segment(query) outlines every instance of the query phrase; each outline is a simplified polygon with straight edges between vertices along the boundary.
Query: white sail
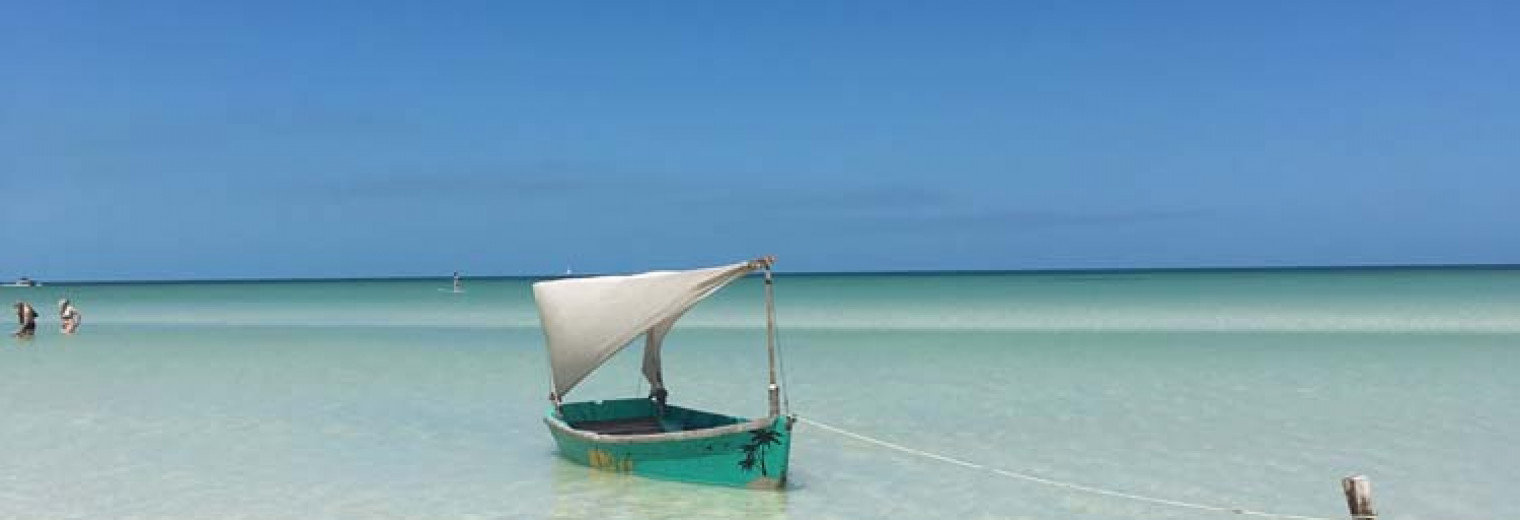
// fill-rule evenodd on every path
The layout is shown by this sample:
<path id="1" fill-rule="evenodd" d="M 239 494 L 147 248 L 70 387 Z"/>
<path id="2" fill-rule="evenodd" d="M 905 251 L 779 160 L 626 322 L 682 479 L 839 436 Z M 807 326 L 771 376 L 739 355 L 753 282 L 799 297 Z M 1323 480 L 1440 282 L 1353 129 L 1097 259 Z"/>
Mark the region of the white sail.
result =
<path id="1" fill-rule="evenodd" d="M 555 394 L 561 398 L 594 370 L 641 335 L 647 335 L 644 371 L 652 384 L 659 385 L 659 346 L 665 335 L 680 317 L 695 304 L 740 277 L 767 264 L 762 260 L 686 271 L 660 271 L 634 275 L 563 279 L 534 283 L 533 289 L 548 347 Z"/>

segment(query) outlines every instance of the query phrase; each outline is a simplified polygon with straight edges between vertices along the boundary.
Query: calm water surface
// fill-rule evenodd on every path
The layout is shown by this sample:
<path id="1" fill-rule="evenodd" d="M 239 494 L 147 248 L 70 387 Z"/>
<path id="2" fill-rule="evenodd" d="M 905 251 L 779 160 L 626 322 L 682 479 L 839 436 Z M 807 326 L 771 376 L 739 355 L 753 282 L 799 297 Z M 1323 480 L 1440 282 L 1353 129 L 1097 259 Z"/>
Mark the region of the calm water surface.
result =
<path id="1" fill-rule="evenodd" d="M 1389 519 L 1520 518 L 1520 504 L 1508 498 L 1520 470 L 1520 270 L 1390 270 L 782 276 L 777 287 L 792 410 L 835 426 L 994 467 L 1144 495 L 1313 516 L 1345 517 L 1338 479 L 1354 472 L 1371 476 L 1380 511 Z M 802 424 L 796 432 L 790 490 L 776 493 L 694 486 L 595 473 L 560 460 L 540 420 L 549 373 L 526 280 L 467 280 L 467 293 L 451 294 L 443 280 L 85 285 L 0 290 L 3 300 L 26 299 L 47 312 L 63 294 L 75 299 L 86 319 L 79 336 L 62 337 L 50 312 L 35 340 L 0 340 L 0 518 L 289 519 L 332 518 L 849 518 L 1212 519 L 1233 515 L 1163 507 L 1048 487 L 892 452 Z M 747 279 L 691 313 L 668 341 L 666 360 L 674 401 L 719 411 L 756 415 L 764 412 L 763 321 L 759 285 Z M 635 349 L 595 374 L 573 398 L 642 395 Z"/>

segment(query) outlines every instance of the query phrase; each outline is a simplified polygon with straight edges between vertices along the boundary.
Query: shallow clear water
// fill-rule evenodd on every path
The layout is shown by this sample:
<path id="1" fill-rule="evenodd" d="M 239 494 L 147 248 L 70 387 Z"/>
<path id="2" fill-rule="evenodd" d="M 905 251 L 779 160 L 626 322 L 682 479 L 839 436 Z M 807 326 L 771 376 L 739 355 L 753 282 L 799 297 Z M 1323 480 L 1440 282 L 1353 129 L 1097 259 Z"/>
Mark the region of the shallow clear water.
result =
<path id="1" fill-rule="evenodd" d="M 1507 486 L 1520 481 L 1520 351 L 1520 270 L 1278 271 L 781 276 L 777 295 L 792 409 L 803 417 L 979 464 L 1144 495 L 1305 515 L 1345 518 L 1338 478 L 1355 472 L 1369 475 L 1384 519 L 1520 518 Z M 441 280 L 87 285 L 0 289 L 3 300 L 25 299 L 47 312 L 61 294 L 73 298 L 86 317 L 80 335 L 63 337 L 49 314 L 35 340 L 0 339 L 0 518 L 866 518 L 1209 519 L 1236 515 L 1177 509 L 1048 487 L 889 451 L 803 424 L 796 430 L 790 490 L 780 493 L 724 489 L 599 474 L 560 460 L 539 418 L 548 388 L 547 366 L 526 280 L 472 280 L 463 294 L 451 294 Z M 665 355 L 674 401 L 722 412 L 756 415 L 765 410 L 762 301 L 755 280 L 745 280 L 694 311 L 670 338 Z M 572 398 L 642 395 L 634 350 L 592 376 Z"/>

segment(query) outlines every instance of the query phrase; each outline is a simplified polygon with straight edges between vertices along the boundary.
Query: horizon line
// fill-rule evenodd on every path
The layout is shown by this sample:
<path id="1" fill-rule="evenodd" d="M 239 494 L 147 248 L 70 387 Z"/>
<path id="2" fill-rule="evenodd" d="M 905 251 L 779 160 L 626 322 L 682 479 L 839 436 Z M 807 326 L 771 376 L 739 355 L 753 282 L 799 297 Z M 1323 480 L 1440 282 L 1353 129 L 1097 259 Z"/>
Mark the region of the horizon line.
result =
<path id="1" fill-rule="evenodd" d="M 777 275 L 802 276 L 940 275 L 1035 274 L 1182 272 L 1318 271 L 1387 270 L 1490 269 L 1520 269 L 1520 263 L 1429 263 L 1425 264 L 1367 264 L 1299 265 L 1207 266 L 1172 267 L 1117 267 L 1055 268 L 863 270 L 775 271 Z M 167 284 L 224 283 L 334 282 L 357 281 L 395 281 L 451 279 L 453 273 L 444 275 L 388 275 L 349 277 L 262 277 L 230 278 L 127 279 L 66 279 L 54 281 L 26 277 L 45 287 L 51 285 Z M 461 276 L 461 279 L 510 280 L 514 279 L 531 280 L 570 277 L 584 277 L 633 273 L 589 273 L 559 273 Z"/>

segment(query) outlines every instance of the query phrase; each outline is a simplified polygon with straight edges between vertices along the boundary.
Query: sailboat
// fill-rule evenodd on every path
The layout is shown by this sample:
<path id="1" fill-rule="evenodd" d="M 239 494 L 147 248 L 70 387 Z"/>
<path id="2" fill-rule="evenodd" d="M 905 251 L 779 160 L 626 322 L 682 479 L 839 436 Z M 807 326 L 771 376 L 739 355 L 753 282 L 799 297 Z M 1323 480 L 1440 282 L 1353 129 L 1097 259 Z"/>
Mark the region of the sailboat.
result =
<path id="1" fill-rule="evenodd" d="M 659 271 L 633 275 L 571 278 L 537 282 L 532 286 L 548 348 L 552 380 L 551 405 L 543 418 L 563 457 L 595 469 L 670 480 L 741 487 L 773 489 L 785 487 L 794 416 L 782 414 L 779 399 L 772 278 L 773 256 L 745 262 L 687 271 Z M 755 271 L 764 272 L 767 323 L 766 346 L 769 357 L 768 416 L 752 419 L 669 404 L 663 381 L 660 352 L 663 339 L 689 309 L 729 284 Z M 562 399 L 598 367 L 642 336 L 644 341 L 642 372 L 652 388 L 651 396 L 594 401 L 566 402 Z"/>

